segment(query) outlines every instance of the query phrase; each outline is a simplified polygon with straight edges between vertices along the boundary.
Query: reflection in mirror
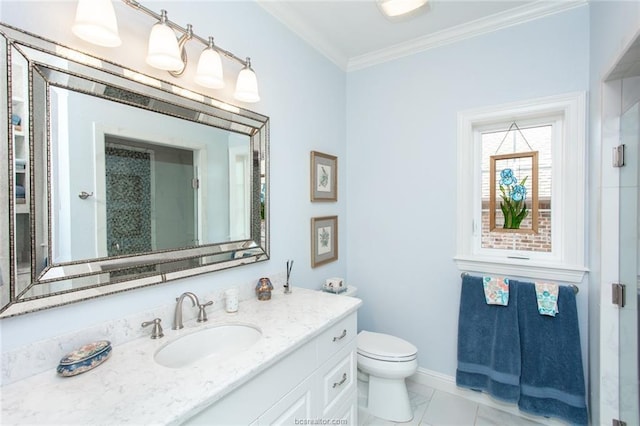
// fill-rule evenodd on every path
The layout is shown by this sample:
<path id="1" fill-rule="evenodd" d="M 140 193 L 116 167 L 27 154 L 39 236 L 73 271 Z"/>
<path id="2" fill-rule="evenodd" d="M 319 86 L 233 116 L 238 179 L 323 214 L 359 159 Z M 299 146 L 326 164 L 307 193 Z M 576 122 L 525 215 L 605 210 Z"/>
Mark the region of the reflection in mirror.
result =
<path id="1" fill-rule="evenodd" d="M 11 251 L 15 248 L 12 237 L 13 233 L 13 227 L 14 209 L 15 203 L 11 203 L 10 199 L 14 196 L 14 187 L 13 182 L 15 178 L 10 179 L 10 163 L 6 161 L 0 161 L 0 204 L 0 244 L 0 307 L 7 306 L 10 301 L 10 286 L 13 273 L 11 269 L 13 264 L 11 260 L 15 258 L 15 254 Z M 11 126 L 0 126 L 0 140 L 9 141 L 15 137 L 9 135 L 9 131 L 21 126 L 19 114 L 15 114 L 15 120 L 9 116 L 8 108 L 0 108 L 0 121 L 4 123 L 12 122 Z M 0 96 L 6 100 L 11 99 L 7 92 L 11 88 L 6 84 L 8 67 L 0 66 Z M 2 143 L 0 147 L 0 159 L 9 159 L 9 146 L 14 144 Z M 0 56 L 7 59 L 7 44 L 1 39 L 0 46 Z"/>
<path id="2" fill-rule="evenodd" d="M 13 122 L 6 137 L 12 141 L 0 170 L 7 170 L 0 183 L 10 190 L 2 192 L 10 208 L 0 212 L 0 222 L 13 236 L 10 246 L 0 248 L 0 317 L 15 315 L 75 301 L 268 259 L 268 118 L 140 74 L 114 64 L 73 51 L 11 27 L 0 25 L 10 60 L 1 72 L 7 107 L 1 112 Z M 10 169 L 16 179 L 12 184 L 6 179 Z"/>
<path id="3" fill-rule="evenodd" d="M 30 229 L 31 185 L 31 176 L 29 164 L 30 150 L 29 134 L 30 122 L 29 112 L 28 81 L 26 73 L 28 65 L 27 59 L 16 48 L 11 47 L 10 52 L 13 77 L 9 86 L 11 91 L 11 117 L 12 121 L 11 132 L 11 147 L 13 151 L 13 172 L 15 183 L 10 189 L 13 193 L 13 218 L 11 222 L 14 237 L 12 255 L 13 260 L 12 265 L 17 276 L 15 284 L 17 293 L 24 291 L 31 281 L 31 233 Z"/>
<path id="4" fill-rule="evenodd" d="M 52 202 L 52 260 L 54 264 L 88 259 L 136 254 L 247 239 L 250 234 L 249 219 L 250 213 L 250 138 L 246 135 L 237 134 L 179 118 L 164 115 L 90 95 L 52 86 L 51 99 Z"/>

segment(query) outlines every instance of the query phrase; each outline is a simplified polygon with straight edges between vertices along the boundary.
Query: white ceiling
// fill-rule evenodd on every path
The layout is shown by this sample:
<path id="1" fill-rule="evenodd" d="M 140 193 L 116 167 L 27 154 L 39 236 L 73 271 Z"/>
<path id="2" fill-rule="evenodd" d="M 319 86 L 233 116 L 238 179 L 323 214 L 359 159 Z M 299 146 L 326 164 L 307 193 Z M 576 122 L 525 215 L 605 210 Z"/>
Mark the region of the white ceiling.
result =
<path id="1" fill-rule="evenodd" d="M 380 12 L 375 0 L 258 0 L 259 4 L 266 10 L 340 67 L 347 71 L 359 69 L 427 49 L 498 29 L 585 4 L 586 0 L 431 0 L 423 11 L 408 18 L 390 20 Z"/>

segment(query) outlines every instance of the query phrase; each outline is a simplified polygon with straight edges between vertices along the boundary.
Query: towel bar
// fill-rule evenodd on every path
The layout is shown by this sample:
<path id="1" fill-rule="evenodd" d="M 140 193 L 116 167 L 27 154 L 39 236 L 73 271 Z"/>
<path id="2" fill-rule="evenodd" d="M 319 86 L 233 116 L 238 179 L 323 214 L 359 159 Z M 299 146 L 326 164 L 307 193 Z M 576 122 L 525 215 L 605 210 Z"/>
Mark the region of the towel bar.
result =
<path id="1" fill-rule="evenodd" d="M 572 284 L 569 286 L 573 288 L 574 294 L 577 294 L 579 291 L 579 287 L 575 285 Z M 470 275 L 470 274 L 466 272 L 462 272 L 464 273 L 461 273 L 461 278 L 464 278 L 466 276 Z"/>

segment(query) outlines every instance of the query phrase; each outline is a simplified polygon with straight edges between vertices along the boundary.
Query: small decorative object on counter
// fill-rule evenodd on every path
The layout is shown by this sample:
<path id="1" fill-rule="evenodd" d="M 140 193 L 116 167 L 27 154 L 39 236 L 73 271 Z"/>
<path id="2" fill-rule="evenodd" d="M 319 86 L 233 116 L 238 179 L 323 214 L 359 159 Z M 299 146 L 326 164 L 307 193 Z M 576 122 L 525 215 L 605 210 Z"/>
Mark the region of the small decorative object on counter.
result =
<path id="1" fill-rule="evenodd" d="M 269 278 L 264 277 L 259 279 L 258 283 L 256 286 L 256 293 L 258 300 L 265 301 L 271 299 L 271 293 L 274 288 Z"/>
<path id="2" fill-rule="evenodd" d="M 334 277 L 332 278 L 328 278 L 323 286 L 323 290 L 327 292 L 337 293 L 341 293 L 348 289 L 344 282 L 344 278 Z"/>
<path id="3" fill-rule="evenodd" d="M 292 260 L 288 260 L 286 265 L 286 283 L 284 286 L 284 293 L 287 294 L 291 294 L 290 280 L 290 276 L 294 261 Z"/>
<path id="4" fill-rule="evenodd" d="M 231 288 L 226 290 L 225 290 L 224 294 L 225 298 L 225 309 L 227 313 L 234 313 L 238 311 L 239 299 L 239 290 L 236 288 Z"/>
<path id="5" fill-rule="evenodd" d="M 102 340 L 85 345 L 74 351 L 66 355 L 61 359 L 57 369 L 57 373 L 62 376 L 67 377 L 74 376 L 90 370 L 100 365 L 110 357 L 112 349 L 110 341 Z"/>

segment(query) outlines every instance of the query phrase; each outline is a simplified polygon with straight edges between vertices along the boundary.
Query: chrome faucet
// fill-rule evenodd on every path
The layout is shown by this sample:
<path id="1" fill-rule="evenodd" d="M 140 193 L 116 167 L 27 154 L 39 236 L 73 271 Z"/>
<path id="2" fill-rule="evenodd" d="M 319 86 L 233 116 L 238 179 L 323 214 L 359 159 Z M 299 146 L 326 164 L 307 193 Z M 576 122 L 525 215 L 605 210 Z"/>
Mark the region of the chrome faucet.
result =
<path id="1" fill-rule="evenodd" d="M 174 314 L 174 320 L 172 329 L 174 330 L 183 329 L 183 323 L 182 306 L 184 298 L 186 297 L 190 298 L 192 302 L 192 306 L 200 305 L 197 296 L 191 292 L 184 292 L 180 297 L 176 299 L 177 303 Z"/>

